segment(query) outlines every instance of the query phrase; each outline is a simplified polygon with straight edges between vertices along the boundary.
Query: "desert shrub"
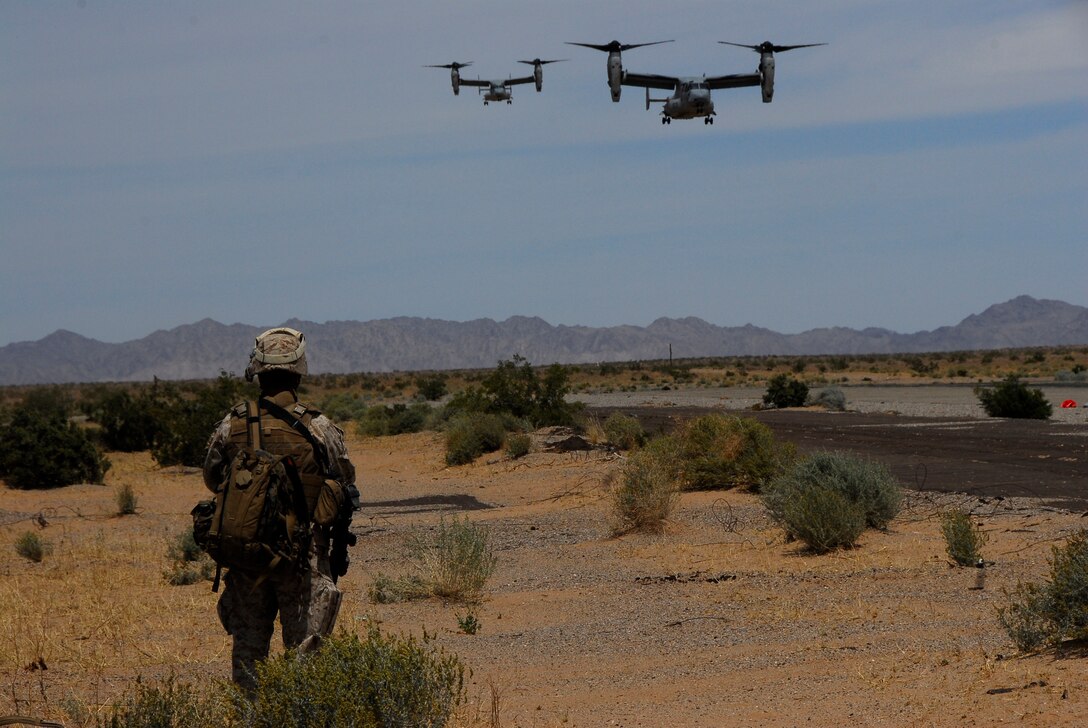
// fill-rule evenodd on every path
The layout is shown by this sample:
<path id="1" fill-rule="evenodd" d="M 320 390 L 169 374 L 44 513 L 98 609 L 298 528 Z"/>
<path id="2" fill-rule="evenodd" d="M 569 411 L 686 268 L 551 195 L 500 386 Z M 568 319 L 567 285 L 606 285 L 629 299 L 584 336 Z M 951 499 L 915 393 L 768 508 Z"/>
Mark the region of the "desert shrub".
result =
<path id="1" fill-rule="evenodd" d="M 637 418 L 616 411 L 608 417 L 603 424 L 603 430 L 608 444 L 621 450 L 630 450 L 643 444 L 645 440 L 645 434 L 641 425 Z"/>
<path id="2" fill-rule="evenodd" d="M 445 433 L 446 443 L 446 465 L 460 465 L 470 463 L 482 454 L 499 450 L 504 444 L 506 432 L 502 419 L 495 414 L 466 413 L 456 416 L 447 424 Z"/>
<path id="3" fill-rule="evenodd" d="M 327 396 L 317 404 L 322 413 L 334 421 L 341 424 L 361 419 L 367 411 L 367 406 L 364 400 L 357 392 L 342 392 Z"/>
<path id="4" fill-rule="evenodd" d="M 117 507 L 117 515 L 123 516 L 136 514 L 137 509 L 138 499 L 131 485 L 126 483 L 119 486 L 115 492 L 115 500 Z"/>
<path id="5" fill-rule="evenodd" d="M 195 540 L 192 525 L 177 536 L 168 544 L 167 557 L 172 566 L 163 573 L 166 582 L 174 586 L 184 586 L 212 579 L 215 571 L 215 563 L 200 547 Z"/>
<path id="6" fill-rule="evenodd" d="M 160 684 L 146 684 L 138 679 L 134 689 L 113 704 L 105 716 L 98 719 L 97 724 L 99 728 L 210 728 L 225 725 L 231 708 L 224 692 L 214 689 L 202 693 L 191 685 L 170 677 Z"/>
<path id="7" fill-rule="evenodd" d="M 808 386 L 804 383 L 784 373 L 774 376 L 769 382 L 768 387 L 763 397 L 764 404 L 771 405 L 780 408 L 804 406 L 808 397 Z"/>
<path id="8" fill-rule="evenodd" d="M 878 462 L 846 453 L 819 452 L 799 460 L 768 485 L 764 504 L 770 509 L 772 517 L 778 517 L 780 506 L 797 492 L 816 488 L 837 491 L 852 503 L 861 506 L 868 528 L 884 529 L 898 515 L 903 503 L 903 489 L 887 468 Z"/>
<path id="9" fill-rule="evenodd" d="M 986 543 L 986 536 L 972 520 L 968 514 L 959 509 L 953 509 L 941 514 L 941 526 L 946 545 L 946 551 L 954 562 L 962 566 L 979 566 L 982 562 L 981 548 Z"/>
<path id="10" fill-rule="evenodd" d="M 183 392 L 178 386 L 156 382 L 150 394 L 154 403 L 154 412 L 161 425 L 151 448 L 152 456 L 161 465 L 184 465 L 199 468 L 203 463 L 209 438 L 215 428 L 233 406 L 246 399 L 254 399 L 257 395 L 256 387 L 223 371 L 215 382 L 209 385 L 201 385 L 192 393 Z"/>
<path id="11" fill-rule="evenodd" d="M 506 456 L 511 459 L 518 459 L 530 453 L 532 441 L 529 435 L 524 433 L 513 433 L 506 437 L 504 452 Z"/>
<path id="12" fill-rule="evenodd" d="M 416 379 L 416 384 L 419 396 L 428 401 L 435 401 L 440 399 L 447 394 L 448 390 L 446 377 L 440 374 L 435 374 L 427 376 L 421 376 Z"/>
<path id="13" fill-rule="evenodd" d="M 26 403 L 15 410 L 10 421 L 0 432 L 0 474 L 10 487 L 22 489 L 46 489 L 84 482 L 100 483 L 110 464 L 99 452 L 86 431 L 69 421 L 66 414 L 60 410 L 38 409 L 31 403 Z"/>
<path id="14" fill-rule="evenodd" d="M 793 457 L 793 445 L 778 443 L 767 426 L 752 419 L 712 414 L 690 420 L 679 433 L 677 441 L 682 487 L 689 490 L 722 489 L 745 486 L 757 492 L 763 484 L 780 472 Z"/>
<path id="15" fill-rule="evenodd" d="M 109 450 L 125 452 L 136 452 L 150 449 L 161 426 L 154 412 L 154 403 L 150 395 L 146 393 L 134 396 L 124 389 L 103 389 L 96 392 L 80 405 L 91 420 L 99 424 L 101 428 L 99 434 L 102 444 Z"/>
<path id="16" fill-rule="evenodd" d="M 380 575 L 370 590 L 370 599 L 378 604 L 435 596 L 444 599 L 469 603 L 477 601 L 496 564 L 487 527 L 457 519 L 447 522 L 443 518 L 434 532 L 421 532 L 413 534 L 407 548 L 407 556 L 414 573 L 398 579 L 393 579 Z"/>
<path id="17" fill-rule="evenodd" d="M 1080 530 L 1067 539 L 1066 544 L 1052 548 L 1049 581 L 1042 584 L 1020 584 L 1011 595 L 1011 603 L 998 609 L 999 620 L 1020 651 L 1033 650 L 1045 645 L 1056 645 L 1064 641 L 1088 638 L 1088 531 Z"/>
<path id="18" fill-rule="evenodd" d="M 997 386 L 976 388 L 975 393 L 983 408 L 989 416 L 996 417 L 1038 419 L 1048 419 L 1052 414 L 1052 407 L 1041 390 L 1028 388 L 1016 375 L 1010 375 Z"/>
<path id="19" fill-rule="evenodd" d="M 356 429 L 361 435 L 374 437 L 419 432 L 427 428 L 432 418 L 433 409 L 423 402 L 410 405 L 398 404 L 387 406 L 375 406 L 368 408 L 357 422 Z"/>
<path id="20" fill-rule="evenodd" d="M 560 364 L 554 364 L 546 369 L 541 377 L 524 357 L 516 355 L 510 360 L 500 361 L 496 369 L 483 378 L 479 387 L 469 387 L 454 395 L 446 406 L 450 413 L 480 412 L 507 415 L 530 422 L 533 427 L 560 425 L 574 425 L 583 408 L 581 403 L 566 401 L 565 397 L 570 391 L 568 370 Z"/>
<path id="21" fill-rule="evenodd" d="M 885 467 L 873 461 L 863 459 L 844 453 L 821 452 L 797 461 L 785 472 L 768 483 L 761 493 L 761 499 L 775 521 L 785 529 L 789 537 L 803 540 L 816 550 L 825 550 L 828 545 L 837 546 L 850 545 L 842 542 L 855 528 L 856 515 L 860 514 L 862 527 L 884 528 L 898 514 L 902 501 L 901 488 Z M 814 491 L 832 491 L 840 498 L 825 496 Z M 807 517 L 813 519 L 813 523 L 804 522 Z"/>
<path id="22" fill-rule="evenodd" d="M 257 664 L 257 692 L 249 699 L 238 697 L 235 717 L 239 724 L 255 728 L 371 728 L 399 726 L 437 727 L 446 725 L 456 707 L 464 698 L 464 668 L 459 659 L 434 646 L 426 634 L 421 642 L 413 637 L 384 636 L 376 627 L 371 627 L 364 639 L 343 633 L 326 640 L 318 651 L 301 656 L 292 651 Z"/>
<path id="23" fill-rule="evenodd" d="M 52 545 L 48 542 L 44 540 L 37 534 L 31 531 L 26 531 L 15 541 L 15 551 L 20 556 L 34 562 L 41 562 L 45 556 L 52 552 Z"/>
<path id="24" fill-rule="evenodd" d="M 862 507 L 835 490 L 820 488 L 805 488 L 795 492 L 781 503 L 780 511 L 776 519 L 785 529 L 789 538 L 802 541 L 815 553 L 825 553 L 833 549 L 853 546 L 865 528 L 865 517 Z"/>
<path id="25" fill-rule="evenodd" d="M 841 412 L 846 410 L 846 398 L 842 390 L 834 387 L 830 387 L 821 390 L 809 400 L 809 404 L 823 407 L 830 411 Z"/>
<path id="26" fill-rule="evenodd" d="M 658 533 L 662 531 L 677 502 L 679 495 L 676 478 L 677 472 L 675 456 L 668 452 L 664 445 L 637 451 L 630 456 L 610 491 L 613 519 L 613 533 L 644 532 Z"/>

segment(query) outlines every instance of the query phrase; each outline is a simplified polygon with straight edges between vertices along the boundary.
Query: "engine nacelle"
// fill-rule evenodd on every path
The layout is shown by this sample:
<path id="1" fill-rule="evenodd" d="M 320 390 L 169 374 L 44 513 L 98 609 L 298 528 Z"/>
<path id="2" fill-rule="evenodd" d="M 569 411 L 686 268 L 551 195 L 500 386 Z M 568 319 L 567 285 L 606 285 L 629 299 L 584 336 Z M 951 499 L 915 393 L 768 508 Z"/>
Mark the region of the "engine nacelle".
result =
<path id="1" fill-rule="evenodd" d="M 533 74 L 536 90 L 538 93 L 542 91 L 543 74 L 542 69 L 542 64 L 538 62 L 534 64 L 534 69 Z"/>
<path id="2" fill-rule="evenodd" d="M 759 69 L 761 77 L 761 83 L 762 99 L 764 103 L 771 103 L 774 91 L 775 59 L 772 52 L 763 52 L 761 55 Z"/>
<path id="3" fill-rule="evenodd" d="M 460 83 L 460 77 L 458 68 L 453 68 L 451 72 L 451 80 L 453 92 L 455 95 L 459 95 Z"/>
<path id="4" fill-rule="evenodd" d="M 608 71 L 608 84 L 610 89 L 612 101 L 617 102 L 620 100 L 622 87 L 621 83 L 623 73 L 621 57 L 619 52 L 614 51 L 609 53 L 607 69 Z"/>

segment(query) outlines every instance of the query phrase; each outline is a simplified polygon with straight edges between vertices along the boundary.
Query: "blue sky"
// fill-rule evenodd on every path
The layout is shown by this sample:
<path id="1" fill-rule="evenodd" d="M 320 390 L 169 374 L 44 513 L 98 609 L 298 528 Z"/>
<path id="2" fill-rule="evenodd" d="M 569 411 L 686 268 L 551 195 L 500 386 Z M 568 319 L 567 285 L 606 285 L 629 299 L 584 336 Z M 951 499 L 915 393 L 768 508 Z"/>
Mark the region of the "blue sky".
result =
<path id="1" fill-rule="evenodd" d="M 275 324 L 292 317 L 316 321 L 418 316 L 455 320 L 533 315 L 558 325 L 646 325 L 659 316 L 697 316 L 722 326 L 755 324 L 790 334 L 820 326 L 885 327 L 905 333 L 936 328 L 1023 293 L 1088 306 L 1088 1 L 920 0 L 797 2 L 402 2 L 0 2 L 0 344 L 40 338 L 61 327 L 104 341 L 124 341 L 209 316 L 224 323 Z M 765 106 L 755 88 L 715 91 L 716 125 L 679 121 L 663 127 L 636 87 L 612 104 L 606 84 L 605 55 L 563 41 L 605 43 L 615 38 L 625 43 L 676 40 L 624 53 L 624 67 L 636 72 L 685 75 L 753 72 L 759 56 L 716 41 L 830 44 L 778 55 L 775 101 Z M 522 75 L 531 69 L 514 61 L 533 57 L 570 59 L 545 67 L 543 94 L 518 86 L 512 104 L 484 105 L 471 87 L 452 95 L 448 71 L 423 65 L 473 60 L 465 77 Z"/>

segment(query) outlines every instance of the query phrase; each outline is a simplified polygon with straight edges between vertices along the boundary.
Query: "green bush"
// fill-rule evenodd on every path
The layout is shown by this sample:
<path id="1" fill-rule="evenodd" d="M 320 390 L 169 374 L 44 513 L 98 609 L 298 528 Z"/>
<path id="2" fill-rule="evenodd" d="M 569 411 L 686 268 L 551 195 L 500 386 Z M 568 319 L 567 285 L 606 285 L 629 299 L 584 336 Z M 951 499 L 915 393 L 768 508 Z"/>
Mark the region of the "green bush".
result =
<path id="1" fill-rule="evenodd" d="M 784 527 L 789 538 L 802 541 L 815 553 L 824 553 L 837 548 L 847 548 L 853 546 L 865 528 L 865 516 L 862 507 L 835 490 L 820 488 L 806 488 L 794 492 L 790 498 L 783 500 L 776 520 Z"/>
<path id="2" fill-rule="evenodd" d="M 433 413 L 432 407 L 424 403 L 417 403 L 412 405 L 398 404 L 387 406 L 376 406 L 368 408 L 357 423 L 357 431 L 363 436 L 384 436 L 418 432 L 425 430 L 432 419 Z"/>
<path id="3" fill-rule="evenodd" d="M 16 540 L 15 547 L 16 553 L 20 556 L 34 562 L 41 562 L 45 556 L 52 552 L 52 546 L 48 542 L 43 540 L 38 534 L 28 531 L 23 534 Z"/>
<path id="4" fill-rule="evenodd" d="M 85 482 L 101 483 L 110 463 L 99 452 L 85 430 L 70 422 L 62 411 L 36 408 L 32 403 L 27 403 L 15 410 L 10 421 L 0 432 L 0 474 L 10 487 L 21 489 L 47 489 Z"/>
<path id="5" fill-rule="evenodd" d="M 510 459 L 518 459 L 529 454 L 532 444 L 530 436 L 524 433 L 514 433 L 507 436 L 504 449 L 505 456 Z"/>
<path id="6" fill-rule="evenodd" d="M 148 392 L 135 396 L 123 389 L 102 389 L 89 398 L 80 405 L 91 420 L 99 424 L 101 428 L 99 436 L 103 445 L 110 450 L 125 452 L 136 452 L 150 449 L 160 429 L 160 423 L 154 413 L 154 402 Z"/>
<path id="7" fill-rule="evenodd" d="M 960 566 L 978 566 L 982 564 L 981 548 L 986 543 L 986 536 L 972 520 L 968 514 L 959 509 L 953 509 L 941 514 L 941 526 L 946 545 L 947 554 Z"/>
<path id="8" fill-rule="evenodd" d="M 602 426 L 609 445 L 621 450 L 630 450 L 640 446 L 645 442 L 645 433 L 637 418 L 616 411 L 608 417 Z"/>
<path id="9" fill-rule="evenodd" d="M 500 361 L 496 369 L 482 379 L 480 387 L 469 387 L 453 396 L 446 406 L 450 413 L 481 412 L 508 416 L 527 421 L 534 427 L 558 425 L 574 425 L 583 408 L 581 403 L 567 402 L 565 398 L 569 391 L 569 374 L 566 368 L 558 364 L 548 367 L 541 377 L 524 357 L 516 354 L 512 360 Z"/>
<path id="10" fill-rule="evenodd" d="M 250 728 L 359 728 L 403 726 L 437 727 L 446 725 L 457 705 L 464 701 L 464 668 L 459 659 L 432 645 L 430 636 L 424 635 L 422 642 L 413 638 L 382 635 L 376 627 L 371 627 L 363 641 L 354 635 L 343 634 L 327 639 L 317 652 L 301 656 L 291 651 L 257 665 L 257 689 L 251 700 L 238 700 L 237 722 Z"/>
<path id="11" fill-rule="evenodd" d="M 419 396 L 429 401 L 435 401 L 440 399 L 448 393 L 446 377 L 440 374 L 435 374 L 428 376 L 421 376 L 416 379 L 416 384 Z"/>
<path id="12" fill-rule="evenodd" d="M 385 636 L 372 626 L 364 639 L 344 633 L 325 639 L 318 650 L 302 656 L 291 650 L 256 665 L 257 685 L 252 696 L 227 683 L 210 684 L 199 689 L 171 678 L 158 686 L 137 681 L 135 689 L 113 705 L 107 715 L 97 721 L 99 728 L 216 728 L 223 726 L 245 726 L 249 728 L 387 728 L 393 726 L 439 727 L 447 724 L 457 706 L 464 701 L 464 667 L 458 658 L 433 645 L 429 634 L 418 640 L 413 637 Z"/>
<path id="13" fill-rule="evenodd" d="M 613 535 L 633 532 L 661 533 L 679 498 L 676 478 L 677 472 L 675 453 L 669 451 L 668 442 L 664 441 L 657 446 L 634 452 L 628 459 L 610 492 L 613 517 Z"/>
<path id="14" fill-rule="evenodd" d="M 1049 581 L 1039 585 L 1031 583 L 1019 585 L 1012 595 L 1012 603 L 998 609 L 999 619 L 1018 648 L 1023 651 L 1033 650 L 1045 645 L 1057 645 L 1064 641 L 1088 638 L 1088 531 L 1083 529 L 1069 537 L 1064 545 L 1052 547 Z"/>
<path id="15" fill-rule="evenodd" d="M 767 426 L 752 419 L 713 414 L 690 420 L 678 434 L 681 481 L 682 488 L 689 490 L 724 489 L 743 486 L 757 492 L 765 482 L 779 473 L 785 465 L 793 459 L 794 449 L 792 445 L 778 443 Z"/>
<path id="16" fill-rule="evenodd" d="M 856 515 L 860 514 L 861 527 L 885 528 L 898 513 L 902 503 L 902 489 L 883 465 L 845 453 L 820 452 L 795 462 L 788 470 L 768 483 L 761 493 L 761 499 L 773 519 L 786 530 L 788 537 L 803 540 L 817 551 L 832 547 L 852 544 L 860 530 L 846 543 L 855 528 Z M 824 495 L 815 491 L 831 491 L 839 498 Z"/>
<path id="17" fill-rule="evenodd" d="M 194 467 L 202 467 L 210 435 L 233 406 L 246 399 L 255 399 L 258 393 L 256 387 L 223 371 L 214 383 L 197 385 L 192 392 L 184 392 L 179 386 L 156 381 L 150 395 L 154 403 L 154 412 L 161 425 L 151 448 L 152 456 L 161 466 L 182 465 Z"/>
<path id="18" fill-rule="evenodd" d="M 499 450 L 505 442 L 506 429 L 501 418 L 493 414 L 478 414 L 465 413 L 454 417 L 446 426 L 446 464 L 452 466 L 470 463 L 482 454 Z"/>
<path id="19" fill-rule="evenodd" d="M 775 376 L 769 381 L 768 387 L 763 397 L 764 404 L 771 405 L 780 408 L 804 406 L 808 396 L 808 386 L 803 382 L 793 378 L 788 374 L 783 373 Z"/>
<path id="20" fill-rule="evenodd" d="M 370 599 L 377 603 L 387 603 L 434 596 L 448 600 L 470 603 L 477 601 L 496 564 L 487 527 L 456 519 L 448 523 L 443 518 L 434 532 L 414 533 L 408 544 L 407 555 L 414 573 L 406 577 L 395 579 L 379 575 L 370 591 Z"/>
<path id="21" fill-rule="evenodd" d="M 348 422 L 360 420 L 368 410 L 365 400 L 357 393 L 351 392 L 343 392 L 329 395 L 319 402 L 318 409 L 329 418 L 341 425 Z"/>
<path id="22" fill-rule="evenodd" d="M 975 393 L 986 413 L 993 417 L 1039 419 L 1048 419 L 1052 414 L 1052 407 L 1041 390 L 1028 388 L 1016 375 L 1009 375 L 1005 380 L 993 387 L 977 387 Z"/>

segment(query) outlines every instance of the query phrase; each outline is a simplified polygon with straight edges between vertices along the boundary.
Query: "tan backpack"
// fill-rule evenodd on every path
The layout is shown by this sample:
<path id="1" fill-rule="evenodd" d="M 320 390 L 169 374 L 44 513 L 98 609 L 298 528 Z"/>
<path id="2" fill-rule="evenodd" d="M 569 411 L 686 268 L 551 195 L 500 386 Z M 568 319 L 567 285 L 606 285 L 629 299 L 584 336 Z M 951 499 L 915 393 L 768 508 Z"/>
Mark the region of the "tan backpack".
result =
<path id="1" fill-rule="evenodd" d="M 307 562 L 310 545 L 310 516 L 303 484 L 296 463 L 290 455 L 275 455 L 263 449 L 260 406 L 251 400 L 245 406 L 247 441 L 234 456 L 213 500 L 202 501 L 193 510 L 195 540 L 214 559 L 218 567 L 212 591 L 217 591 L 222 567 L 235 568 L 257 576 L 260 581 L 272 574 L 299 567 Z"/>

